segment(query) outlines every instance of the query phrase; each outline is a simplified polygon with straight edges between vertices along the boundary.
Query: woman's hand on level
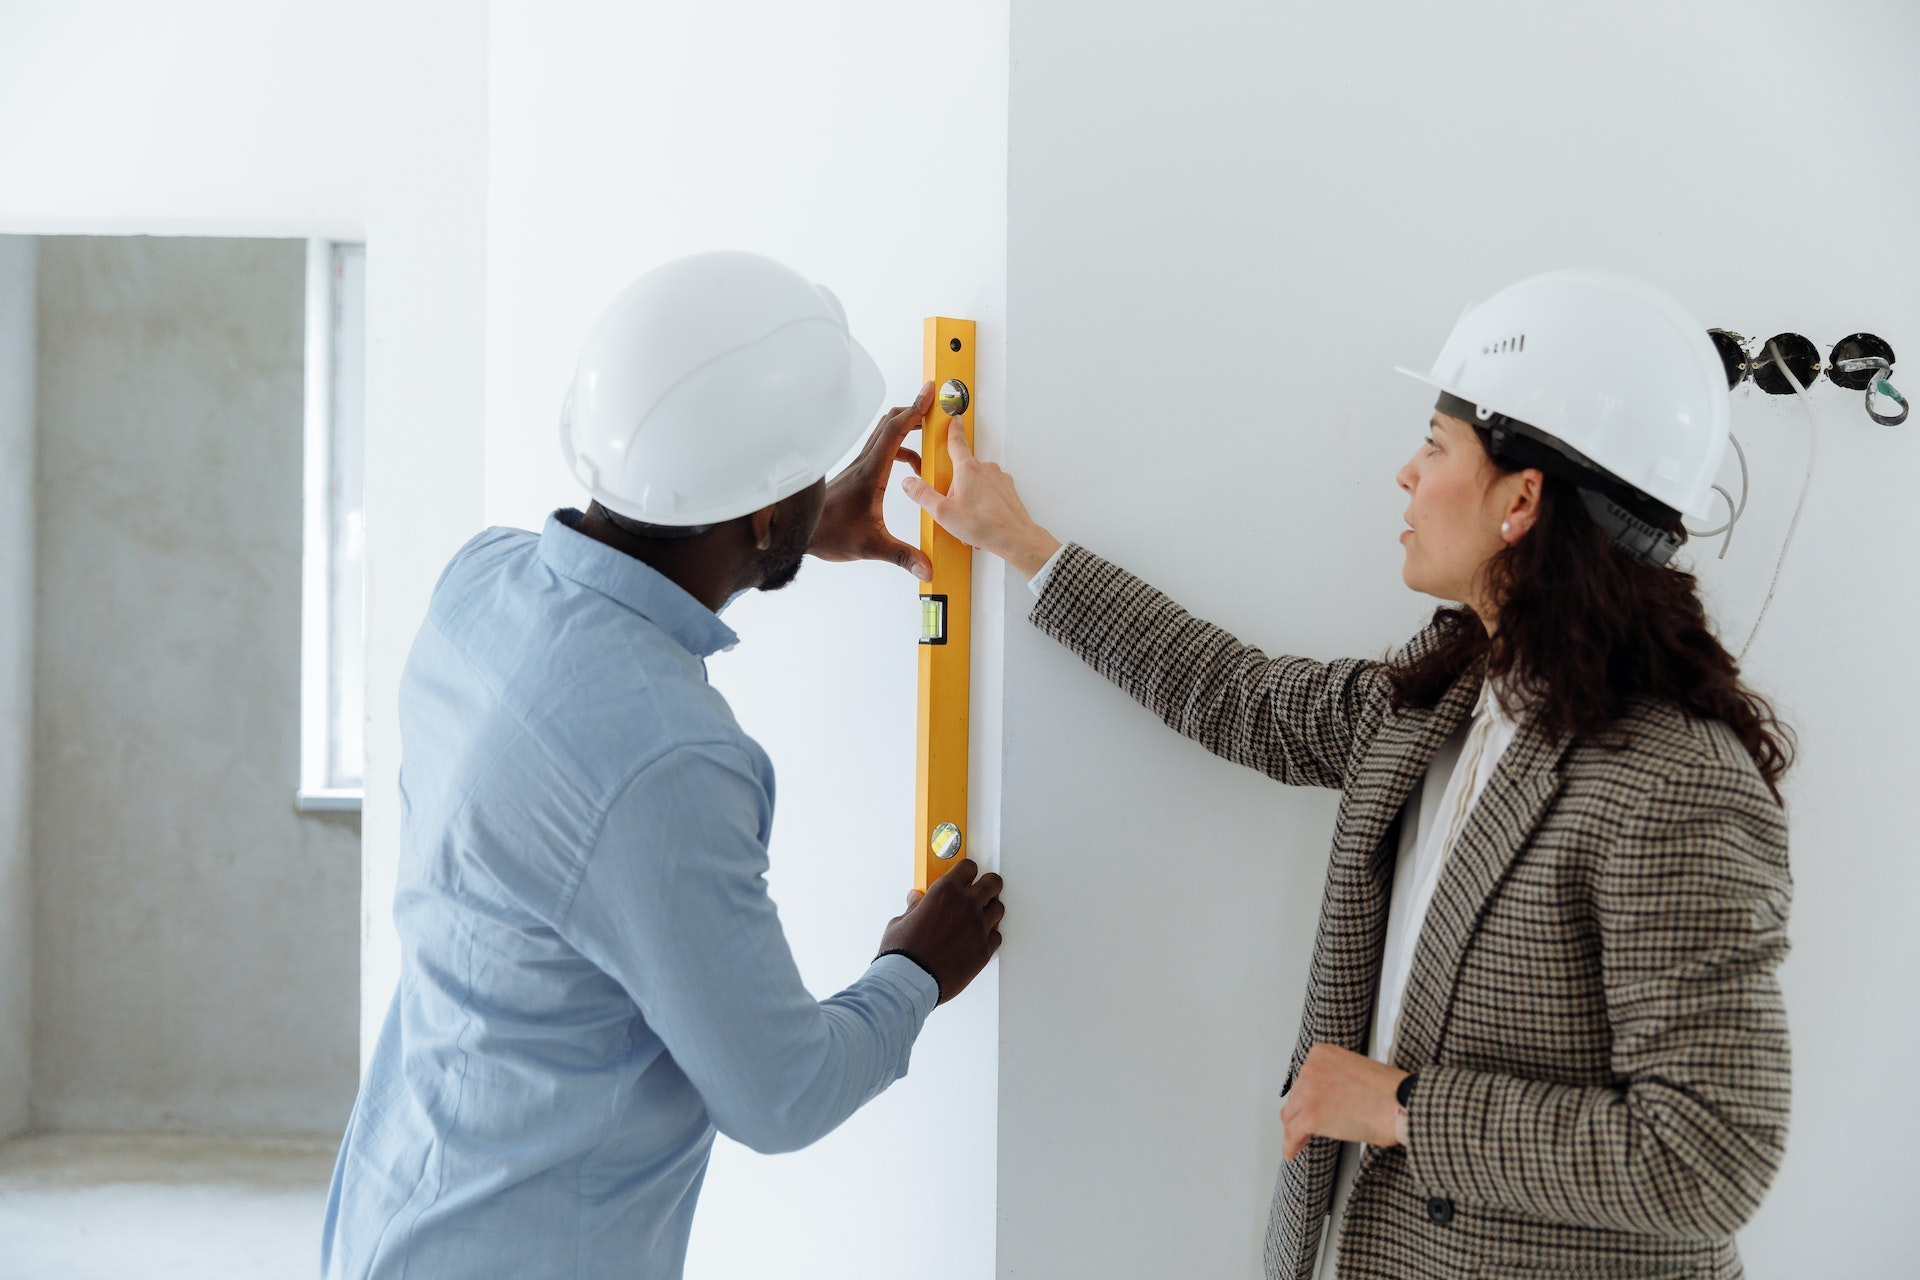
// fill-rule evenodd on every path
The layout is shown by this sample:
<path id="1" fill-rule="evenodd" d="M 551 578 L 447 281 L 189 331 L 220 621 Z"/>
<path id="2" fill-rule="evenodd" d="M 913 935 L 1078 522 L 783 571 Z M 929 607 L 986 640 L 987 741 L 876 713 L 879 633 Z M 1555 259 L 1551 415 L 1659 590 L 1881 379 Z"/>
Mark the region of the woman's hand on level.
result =
<path id="1" fill-rule="evenodd" d="M 944 495 L 915 475 L 903 479 L 902 490 L 943 528 L 966 543 L 1001 557 L 1024 578 L 1032 579 L 1062 545 L 1032 519 L 1018 495 L 1012 478 L 996 464 L 978 460 L 971 454 L 959 419 L 952 420 L 944 434 L 953 466 L 953 480 Z M 933 442 L 923 439 L 923 446 L 931 450 Z"/>

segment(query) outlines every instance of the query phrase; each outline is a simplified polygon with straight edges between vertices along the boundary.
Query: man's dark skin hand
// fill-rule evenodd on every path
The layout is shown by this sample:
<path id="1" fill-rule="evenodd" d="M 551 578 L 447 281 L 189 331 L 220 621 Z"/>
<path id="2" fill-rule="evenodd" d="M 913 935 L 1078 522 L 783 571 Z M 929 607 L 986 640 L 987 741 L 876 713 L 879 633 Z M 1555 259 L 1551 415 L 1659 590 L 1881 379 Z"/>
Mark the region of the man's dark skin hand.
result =
<path id="1" fill-rule="evenodd" d="M 925 892 L 911 891 L 905 912 L 890 921 L 881 939 L 880 952 L 901 951 L 931 973 L 939 988 L 941 1004 L 958 995 L 985 966 L 1001 943 L 999 926 L 1005 911 L 1000 896 L 1004 883 L 996 872 L 979 877 L 977 865 L 969 859 L 960 861 Z"/>
<path id="2" fill-rule="evenodd" d="M 919 453 L 902 445 L 906 435 L 921 428 L 934 399 L 934 383 L 926 382 L 911 405 L 890 409 L 870 436 L 855 460 L 828 484 L 824 509 L 807 550 L 810 554 L 827 561 L 879 560 L 894 563 L 924 582 L 931 579 L 931 563 L 918 548 L 892 537 L 882 516 L 882 503 L 895 463 L 905 463 L 918 471 L 922 463 Z"/>

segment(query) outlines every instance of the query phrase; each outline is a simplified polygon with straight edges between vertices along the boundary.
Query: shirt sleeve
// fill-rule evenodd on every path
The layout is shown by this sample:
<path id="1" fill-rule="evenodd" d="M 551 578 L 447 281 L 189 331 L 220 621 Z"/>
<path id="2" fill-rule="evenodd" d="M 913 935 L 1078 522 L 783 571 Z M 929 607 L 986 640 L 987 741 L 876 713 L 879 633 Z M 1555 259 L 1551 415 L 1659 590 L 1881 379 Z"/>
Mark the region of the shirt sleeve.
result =
<path id="1" fill-rule="evenodd" d="M 1075 543 L 1067 543 L 1049 575 L 1028 619 L 1176 730 L 1216 754 L 1289 784 L 1344 788 L 1363 733 L 1377 725 L 1388 703 L 1379 663 L 1352 659 L 1324 663 L 1293 655 L 1274 657 L 1193 615 L 1149 584 Z"/>
<path id="2" fill-rule="evenodd" d="M 1055 568 L 1067 550 L 1070 544 L 1063 543 L 1049 558 L 1027 583 L 1032 593 L 1036 598 L 1041 596 Z"/>
<path id="3" fill-rule="evenodd" d="M 677 748 L 639 773 L 612 808 L 559 928 L 572 946 L 621 983 L 703 1099 L 718 1129 L 758 1152 L 797 1150 L 821 1138 L 907 1071 L 912 1043 L 938 998 L 937 985 L 915 965 L 897 956 L 882 957 L 853 985 L 824 1001 L 816 1001 L 803 986 L 765 883 L 772 798 L 744 751 L 729 744 Z"/>

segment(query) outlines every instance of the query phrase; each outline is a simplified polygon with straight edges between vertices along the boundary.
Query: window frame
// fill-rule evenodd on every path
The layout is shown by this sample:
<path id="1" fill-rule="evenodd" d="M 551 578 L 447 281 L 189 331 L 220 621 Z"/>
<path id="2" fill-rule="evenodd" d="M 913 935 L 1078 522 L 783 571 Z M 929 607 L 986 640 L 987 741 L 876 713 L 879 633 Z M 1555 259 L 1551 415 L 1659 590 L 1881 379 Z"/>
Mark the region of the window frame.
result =
<path id="1" fill-rule="evenodd" d="M 363 241 L 328 237 L 307 240 L 303 494 L 300 774 L 294 807 L 302 812 L 359 812 L 364 801 L 365 669 L 364 491 L 363 484 L 365 327 Z"/>

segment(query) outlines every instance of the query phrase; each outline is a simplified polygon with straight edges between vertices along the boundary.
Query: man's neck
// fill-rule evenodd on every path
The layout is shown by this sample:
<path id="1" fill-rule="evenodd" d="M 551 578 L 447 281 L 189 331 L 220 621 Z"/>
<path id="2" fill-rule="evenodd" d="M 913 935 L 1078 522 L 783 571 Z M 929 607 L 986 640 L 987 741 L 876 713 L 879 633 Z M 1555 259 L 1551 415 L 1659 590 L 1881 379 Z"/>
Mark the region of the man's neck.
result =
<path id="1" fill-rule="evenodd" d="M 682 541 L 637 538 L 607 519 L 597 503 L 590 504 L 576 527 L 578 532 L 643 563 L 670 580 L 715 614 L 738 589 L 736 566 L 731 564 L 720 540 L 725 526 Z"/>

